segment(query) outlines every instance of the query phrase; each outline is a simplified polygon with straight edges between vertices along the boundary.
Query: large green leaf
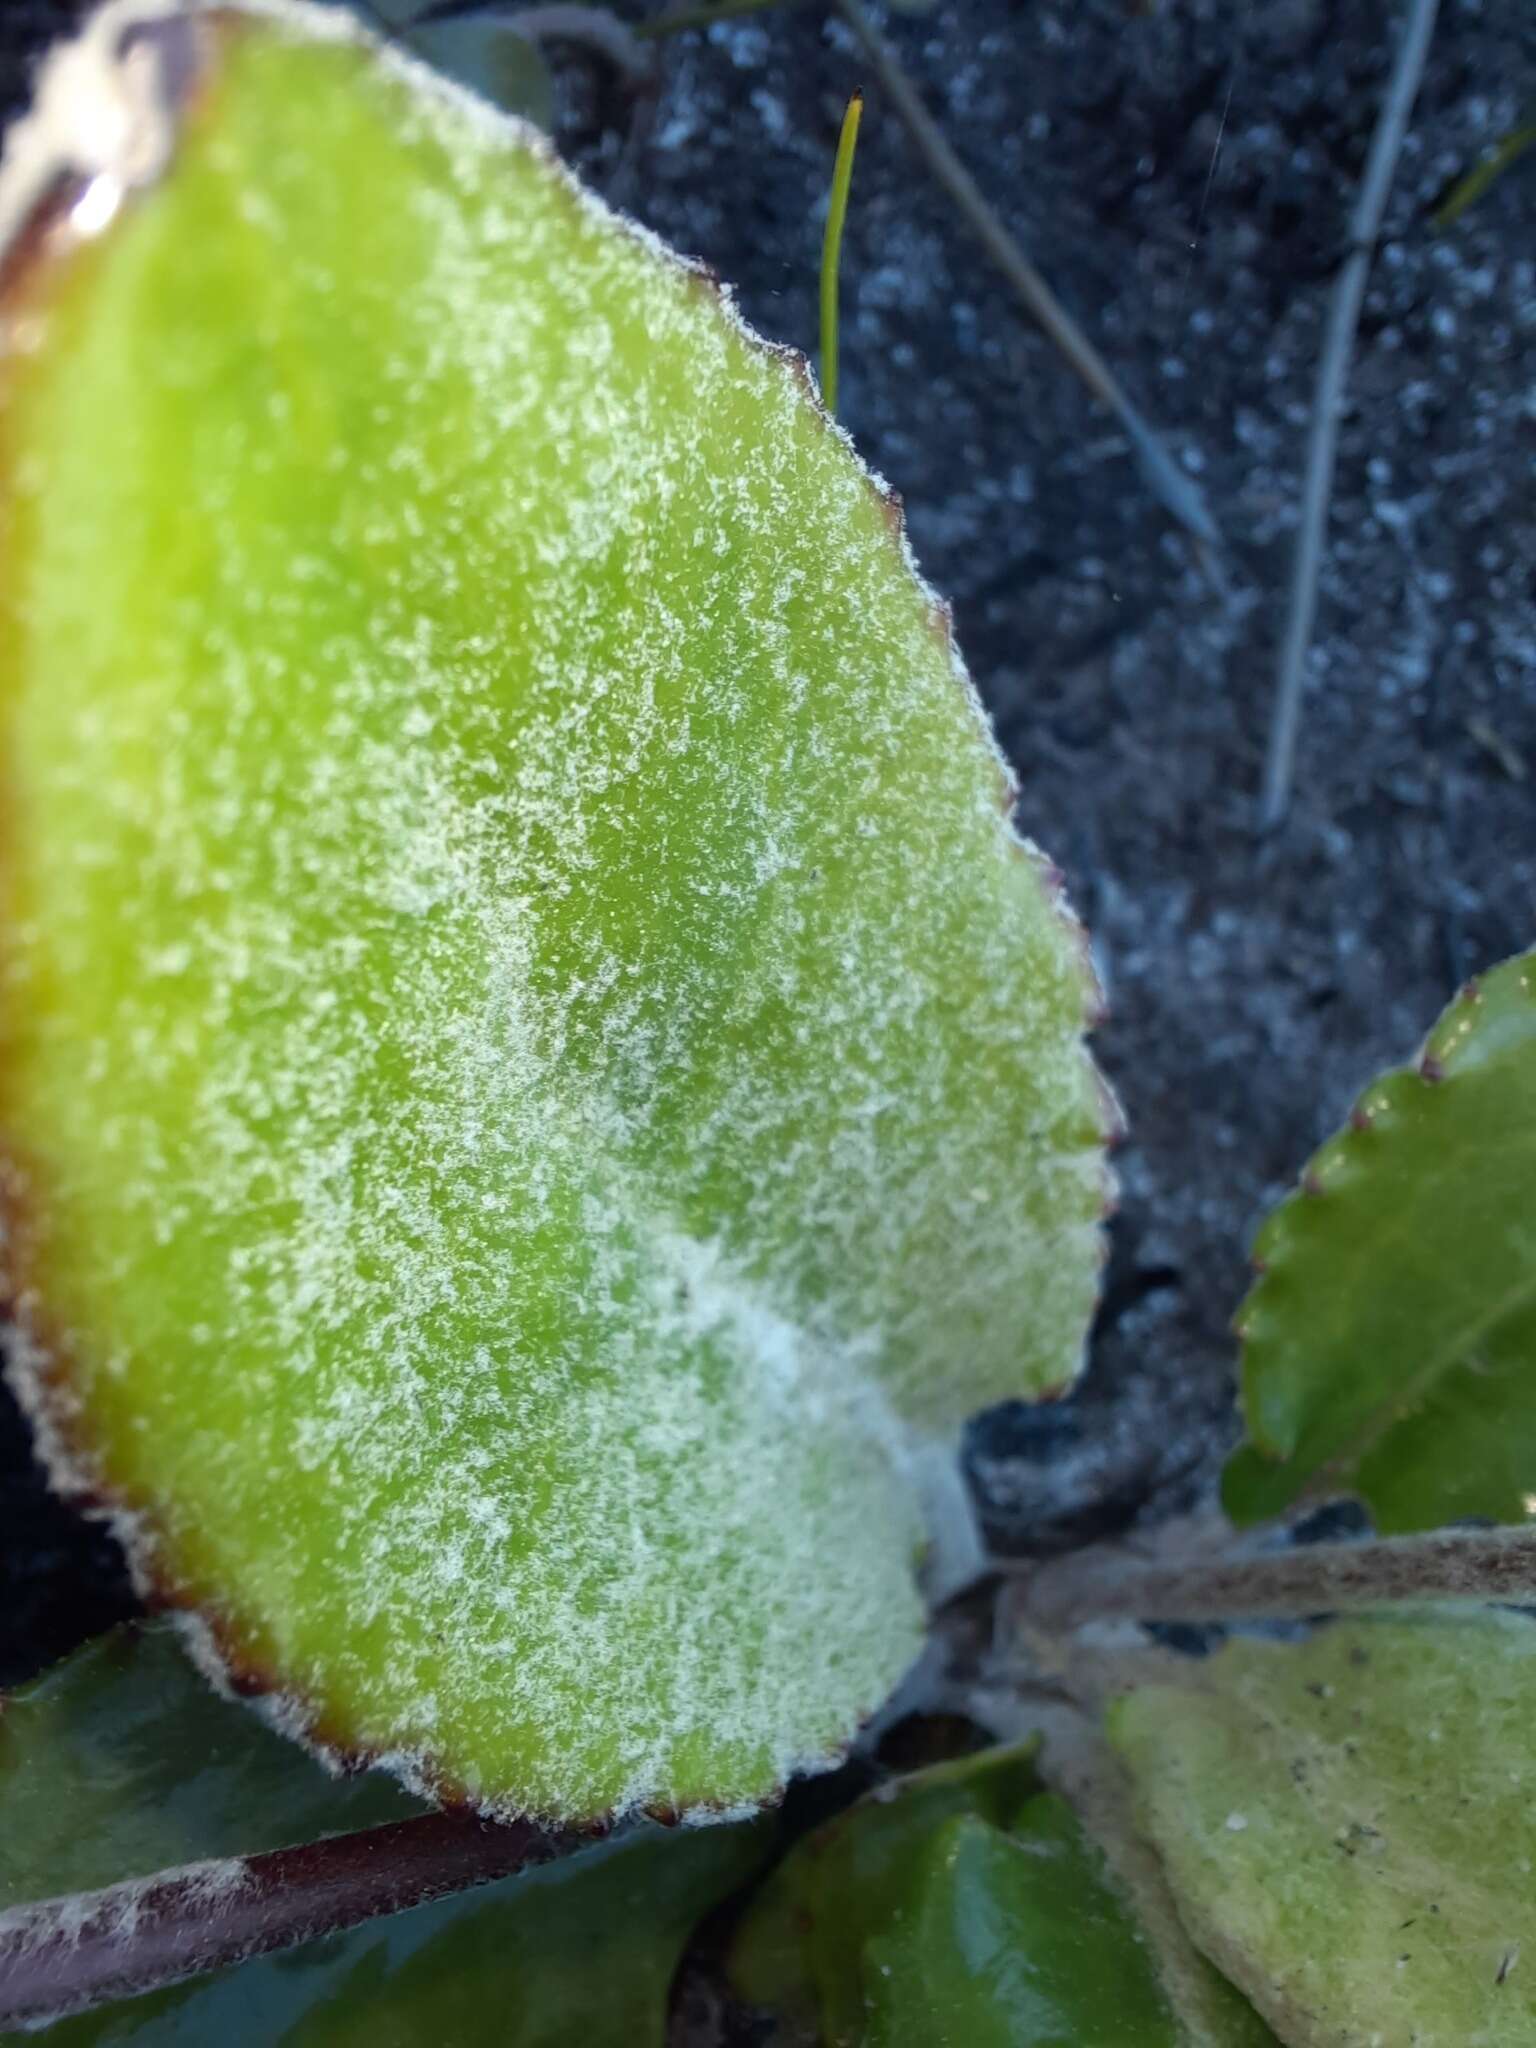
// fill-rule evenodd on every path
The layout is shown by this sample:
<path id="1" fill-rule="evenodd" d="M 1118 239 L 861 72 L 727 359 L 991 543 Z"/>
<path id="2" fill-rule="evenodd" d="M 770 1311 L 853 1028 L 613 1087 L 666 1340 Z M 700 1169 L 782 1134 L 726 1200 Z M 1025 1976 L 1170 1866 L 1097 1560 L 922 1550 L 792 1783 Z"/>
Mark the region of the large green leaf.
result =
<path id="1" fill-rule="evenodd" d="M 772 1875 L 739 1928 L 729 1964 L 739 1994 L 838 2048 L 1167 2048 L 1198 2039 L 1204 2048 L 1259 2048 L 1268 2036 L 1249 2007 L 1224 1983 L 1202 1988 L 1200 2029 L 1183 2030 L 1170 2008 L 1151 1949 L 1107 1879 L 1102 1859 L 1063 1800 L 1040 1792 L 1028 1747 L 982 1754 L 881 1787 L 801 1841 Z"/>
<path id="2" fill-rule="evenodd" d="M 214 1693 L 187 1662 L 168 1625 L 113 1630 L 0 1703 L 0 1907 L 108 1885 L 192 1861 L 249 1854 L 386 1823 L 422 1809 L 398 1787 L 378 1776 L 336 1779 L 252 1715 Z"/>
<path id="3" fill-rule="evenodd" d="M 1473 1611 L 1334 1624 L 1300 1645 L 1234 1640 L 1209 1659 L 1170 1665 L 1167 1683 L 1139 1686 L 1114 1707 L 1110 1732 L 1136 1779 L 1141 1817 L 1163 1860 L 1184 1920 L 1195 1940 L 1251 1998 L 1285 2043 L 1314 2048 L 1461 2048 L 1535 2040 L 1536 1870 L 1536 1626 L 1520 1615 Z"/>
<path id="4" fill-rule="evenodd" d="M 1417 1067 L 1386 1074 L 1364 1092 L 1347 1127 L 1313 1158 L 1299 1191 L 1270 1217 L 1254 1247 L 1261 1274 L 1237 1321 L 1244 1340 L 1243 1401 L 1250 1438 L 1226 1469 L 1224 1503 L 1239 1522 L 1278 1512 L 1304 1492 L 1360 1494 L 1384 1531 L 1419 1529 L 1470 1515 L 1514 1521 L 1531 1514 L 1536 1485 L 1536 954 L 1506 962 L 1470 986 L 1442 1016 Z"/>
<path id="5" fill-rule="evenodd" d="M 154 183 L 122 191 L 156 156 L 156 101 L 116 177 L 79 71 L 55 75 L 10 175 L 51 147 L 97 172 L 66 222 L 19 245 L 0 398 L 0 737 L 7 833 L 0 875 L 0 1105 L 25 1343 L 13 1370 L 57 1468 L 115 1504 L 142 1576 L 207 1614 L 223 1658 L 286 1698 L 285 1724 L 496 1808 L 561 1817 L 755 1800 L 836 1755 L 920 1647 L 924 1487 L 952 1493 L 957 1425 L 980 1402 L 1060 1385 L 1075 1371 L 1099 1259 L 1104 1098 L 1080 1042 L 1090 976 L 1042 861 L 1011 833 L 1008 780 L 893 514 L 788 359 L 755 341 L 709 283 L 584 197 L 527 130 L 362 44 L 341 15 L 286 5 L 248 20 L 197 11 L 146 41 L 139 4 L 129 49 L 98 33 L 111 98 L 180 79 L 190 34 L 202 67 Z"/>

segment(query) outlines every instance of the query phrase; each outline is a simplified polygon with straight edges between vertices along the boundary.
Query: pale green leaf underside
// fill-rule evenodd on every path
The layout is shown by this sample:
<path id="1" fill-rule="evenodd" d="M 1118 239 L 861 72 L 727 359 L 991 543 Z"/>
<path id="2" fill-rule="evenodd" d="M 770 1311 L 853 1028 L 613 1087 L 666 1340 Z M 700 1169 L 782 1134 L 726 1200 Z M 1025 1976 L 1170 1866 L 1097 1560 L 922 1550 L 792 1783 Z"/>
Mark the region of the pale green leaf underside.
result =
<path id="1" fill-rule="evenodd" d="M 788 361 L 755 343 L 707 284 L 587 201 L 523 131 L 338 39 L 334 16 L 292 13 L 226 38 L 167 178 L 46 284 L 38 347 L 4 367 L 0 468 L 13 516 L 0 595 L 0 757 L 6 765 L 2 1123 L 17 1159 L 29 1321 L 69 1362 L 69 1396 L 41 1403 L 129 1509 L 141 1564 L 213 1615 L 228 1653 L 295 1700 L 292 1719 L 339 1746 L 386 1753 L 485 1803 L 560 1816 L 754 1798 L 837 1751 L 920 1644 L 918 1467 L 949 1458 L 958 1420 L 986 1400 L 1057 1386 L 1075 1370 L 1097 1271 L 1103 1106 L 1079 1036 L 1089 990 L 1080 939 L 1005 820 L 1006 777 L 883 503 Z"/>
<path id="2" fill-rule="evenodd" d="M 1169 1682 L 1138 1687 L 1114 1708 L 1110 1730 L 1135 1779 L 1142 1823 L 1158 1849 L 1190 1934 L 1266 2015 L 1283 2041 L 1304 2048 L 1495 2048 L 1536 2038 L 1536 1811 L 1536 1625 L 1512 1614 L 1425 1614 L 1329 1626 L 1302 1645 L 1234 1640 L 1208 1660 L 1170 1668 Z"/>
<path id="3" fill-rule="evenodd" d="M 1384 1075 L 1364 1093 L 1351 1123 L 1313 1158 L 1303 1188 L 1271 1216 L 1254 1248 L 1263 1272 L 1242 1310 L 1244 1410 L 1252 1440 L 1228 1465 L 1223 1494 L 1230 1513 L 1243 1522 L 1276 1512 L 1304 1492 L 1360 1494 L 1384 1531 L 1423 1528 L 1467 1516 L 1523 1520 L 1536 1496 L 1536 956 L 1527 953 L 1485 974 L 1451 1005 L 1431 1034 L 1421 1066 Z"/>

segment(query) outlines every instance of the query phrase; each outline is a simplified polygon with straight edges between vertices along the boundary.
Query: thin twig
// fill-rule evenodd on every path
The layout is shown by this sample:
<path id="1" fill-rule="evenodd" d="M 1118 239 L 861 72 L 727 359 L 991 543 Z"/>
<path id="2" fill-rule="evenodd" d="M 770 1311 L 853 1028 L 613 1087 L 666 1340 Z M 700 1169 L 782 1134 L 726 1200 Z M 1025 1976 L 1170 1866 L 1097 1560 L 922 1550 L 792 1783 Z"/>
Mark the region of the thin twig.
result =
<path id="1" fill-rule="evenodd" d="M 1058 1630 L 1109 1620 L 1188 1622 L 1307 1615 L 1407 1601 L 1456 1600 L 1536 1604 L 1536 1528 L 1487 1531 L 1452 1530 L 1380 1540 L 1296 1547 L 1285 1551 L 1220 1559 L 1146 1563 L 1121 1555 L 1071 1558 L 1041 1568 L 1020 1584 L 1016 1598 L 1021 1617 L 1037 1627 Z"/>
<path id="2" fill-rule="evenodd" d="M 1305 668 L 1312 637 L 1342 403 L 1364 291 L 1386 200 L 1422 76 L 1439 0 L 1410 0 L 1394 67 L 1376 127 L 1350 225 L 1348 252 L 1335 282 L 1314 395 L 1302 499 L 1259 810 L 1260 830 L 1269 832 L 1282 820 L 1289 803 Z"/>
<path id="3" fill-rule="evenodd" d="M 0 1911 L 0 2030 L 32 2026 L 117 1998 L 133 1996 L 513 1874 L 580 1846 L 580 1837 L 549 1834 L 528 1823 L 493 1824 L 468 1815 L 433 1812 L 384 1826 L 227 1862 L 193 1864 L 93 1891 Z"/>
<path id="4" fill-rule="evenodd" d="M 1118 419 L 1129 436 L 1146 482 L 1165 509 L 1207 549 L 1219 545 L 1219 535 L 1200 491 L 1178 465 L 1125 394 L 1099 352 L 1067 312 L 1015 238 L 998 217 L 924 105 L 894 49 L 860 0 L 836 0 L 837 9 L 862 45 L 883 88 L 935 177 L 947 192 L 1020 302 L 1095 396 Z"/>

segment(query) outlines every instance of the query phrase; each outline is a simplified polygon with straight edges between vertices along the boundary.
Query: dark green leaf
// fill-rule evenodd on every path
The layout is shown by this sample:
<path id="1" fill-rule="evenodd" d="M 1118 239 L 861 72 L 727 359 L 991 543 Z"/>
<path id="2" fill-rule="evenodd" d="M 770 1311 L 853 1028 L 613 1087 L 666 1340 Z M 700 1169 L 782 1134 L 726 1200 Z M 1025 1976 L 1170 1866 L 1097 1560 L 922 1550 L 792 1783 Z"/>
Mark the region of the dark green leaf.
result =
<path id="1" fill-rule="evenodd" d="M 868 2048 L 1178 2048 L 1179 2036 L 1149 1955 L 1124 1909 L 1105 1883 L 1101 1863 L 1065 1802 L 1053 1796 L 1030 1800 L 1007 1833 L 971 1814 L 946 1821 L 929 1835 L 911 1864 L 904 1905 L 863 1945 L 861 1976 L 869 2011 Z"/>
<path id="2" fill-rule="evenodd" d="M 370 7 L 355 5 L 352 0 L 329 0 L 329 4 L 346 5 L 371 29 L 386 24 L 396 32 L 401 47 L 502 110 L 522 117 L 547 132 L 554 128 L 554 81 L 537 43 L 500 21 L 473 17 L 423 22 L 414 19 L 423 12 L 422 0 L 372 0 Z"/>
<path id="3" fill-rule="evenodd" d="M 640 2048 L 661 2041 L 668 1989 L 681 1948 L 699 1917 L 761 1865 L 771 1846 L 773 1822 L 751 1826 L 640 1832 L 550 1866 L 56 2024 L 46 2038 L 57 2044 L 142 2043 L 297 2048 L 472 2048 L 482 2040 L 502 2048 Z M 393 1821 L 424 1809 L 389 1781 L 372 1775 L 338 1781 L 244 1708 L 215 1694 L 182 1656 L 171 1627 L 114 1630 L 7 1700 L 0 1715 L 0 1908 L 216 1857 L 249 1853 Z"/>
<path id="4" fill-rule="evenodd" d="M 1418 1067 L 1386 1074 L 1363 1094 L 1348 1126 L 1314 1157 L 1300 1189 L 1269 1219 L 1254 1248 L 1261 1275 L 1237 1319 L 1244 1340 L 1243 1399 L 1250 1440 L 1228 1465 L 1223 1496 L 1233 1518 L 1245 1523 L 1282 1510 L 1303 1493 L 1358 1493 L 1384 1530 L 1412 1530 L 1471 1515 L 1513 1521 L 1528 1516 L 1536 1486 L 1536 974 L 1536 954 L 1508 961 L 1467 989 L 1440 1019 Z"/>
<path id="5" fill-rule="evenodd" d="M 466 18 L 422 25 L 412 30 L 408 46 L 433 66 L 507 112 L 522 116 L 547 132 L 554 126 L 554 94 L 552 76 L 537 44 L 500 23 Z"/>
<path id="6" fill-rule="evenodd" d="M 1250 2008 L 1216 1975 L 1199 1986 L 1199 2024 L 1182 2033 L 1161 1983 L 1153 1953 L 1107 1879 L 1102 1859 L 1063 1800 L 1040 1792 L 1031 1747 L 988 1752 L 881 1787 L 804 1839 L 773 1874 L 740 1929 L 729 1963 L 734 1987 L 752 2004 L 775 2009 L 825 2043 L 873 2048 L 1171 2048 L 1188 2038 L 1211 2048 L 1258 2048 L 1270 2038 Z"/>
<path id="7" fill-rule="evenodd" d="M 5 1700 L 0 1713 L 0 1907 L 106 1885 L 190 1861 L 257 1852 L 397 1820 L 425 1809 L 395 1784 L 374 1774 L 339 1780 L 245 1709 L 218 1696 L 188 1662 L 168 1625 L 113 1630 Z"/>
<path id="8" fill-rule="evenodd" d="M 869 1933 L 886 1925 L 905 1897 L 912 1861 L 935 1831 L 955 1816 L 974 1815 L 997 1827 L 1007 1826 L 1039 1786 L 1033 1763 L 1036 1743 L 1014 1748 L 989 1750 L 885 1784 L 802 1840 L 769 1880 L 739 1932 L 731 1957 L 731 1975 L 742 1996 L 753 2004 L 785 2008 L 806 2019 L 820 2010 L 831 2035 L 857 2026 L 861 2010 L 860 1950 Z"/>

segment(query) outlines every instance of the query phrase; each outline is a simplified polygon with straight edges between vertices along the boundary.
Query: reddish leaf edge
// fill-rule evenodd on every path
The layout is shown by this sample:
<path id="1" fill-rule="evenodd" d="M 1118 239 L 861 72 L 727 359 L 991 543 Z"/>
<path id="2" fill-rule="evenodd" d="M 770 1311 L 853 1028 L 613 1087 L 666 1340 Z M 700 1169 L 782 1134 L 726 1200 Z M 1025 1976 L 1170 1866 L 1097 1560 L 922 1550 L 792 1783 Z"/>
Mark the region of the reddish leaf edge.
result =
<path id="1" fill-rule="evenodd" d="M 544 1865 L 591 1843 L 593 1832 L 550 1831 L 528 1821 L 497 1823 L 466 1813 L 433 1812 L 369 1829 L 245 1857 L 195 1862 L 96 1890 L 30 1903 L 0 1912 L 0 2029 L 35 2028 L 114 2000 L 130 1998 Z"/>

